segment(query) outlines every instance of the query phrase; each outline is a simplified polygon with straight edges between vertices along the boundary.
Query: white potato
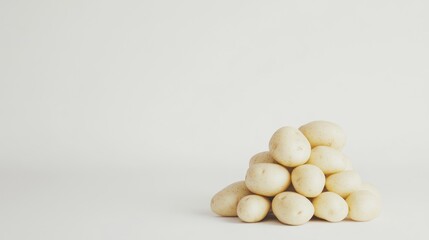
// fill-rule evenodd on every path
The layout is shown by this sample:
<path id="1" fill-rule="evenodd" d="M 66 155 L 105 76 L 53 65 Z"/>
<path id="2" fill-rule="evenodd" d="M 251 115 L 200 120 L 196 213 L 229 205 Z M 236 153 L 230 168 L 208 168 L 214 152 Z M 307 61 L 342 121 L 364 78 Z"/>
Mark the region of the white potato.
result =
<path id="1" fill-rule="evenodd" d="M 329 191 L 334 192 L 338 194 L 342 197 L 345 198 L 351 193 L 357 190 L 358 190 L 362 183 L 360 176 L 355 172 L 353 171 L 343 171 L 345 172 L 341 172 L 333 174 L 327 177 L 326 182 L 326 187 Z"/>
<path id="2" fill-rule="evenodd" d="M 346 202 L 342 197 L 335 193 L 331 192 L 324 192 L 312 200 L 313 205 L 315 209 L 315 216 L 330 222 L 337 222 L 341 221 L 347 217 L 348 213 L 348 206 Z"/>
<path id="3" fill-rule="evenodd" d="M 362 183 L 360 187 L 356 190 L 366 190 L 371 192 L 375 195 L 381 200 L 381 195 L 378 190 L 374 185 L 367 183 Z"/>
<path id="4" fill-rule="evenodd" d="M 245 222 L 253 223 L 254 222 L 258 222 L 264 219 L 270 210 L 271 204 L 270 200 L 268 198 L 257 195 L 247 195 L 240 200 L 237 207 L 237 214 L 240 219 Z"/>
<path id="5" fill-rule="evenodd" d="M 349 170 L 353 170 L 353 166 L 351 161 L 349 157 L 343 154 L 344 158 L 343 158 L 345 165 L 345 169 L 344 169 L 345 171 Z"/>
<path id="6" fill-rule="evenodd" d="M 297 193 L 291 192 L 284 192 L 275 196 L 272 203 L 272 209 L 274 214 L 278 219 L 282 223 L 290 225 L 300 225 L 305 223 L 309 221 L 312 217 L 314 213 L 314 208 L 311 202 L 305 197 Z"/>
<path id="7" fill-rule="evenodd" d="M 375 194 L 370 191 L 366 190 L 359 190 L 361 191 L 356 191 L 352 193 L 347 197 L 346 201 L 349 207 L 349 212 L 348 217 L 353 220 L 358 221 L 367 221 L 371 220 L 375 218 L 379 215 L 381 206 L 379 199 Z"/>
<path id="8" fill-rule="evenodd" d="M 237 216 L 237 205 L 240 199 L 245 196 L 252 194 L 247 188 L 244 181 L 240 181 L 232 184 L 226 187 L 214 195 L 211 201 L 211 208 L 213 212 L 221 216 Z"/>
<path id="9" fill-rule="evenodd" d="M 291 175 L 292 186 L 293 184 L 295 191 L 306 197 L 312 198 L 318 196 L 322 192 L 325 185 L 325 176 L 321 169 L 316 166 L 307 164 L 296 167 L 292 172 Z"/>
<path id="10" fill-rule="evenodd" d="M 290 184 L 290 175 L 287 169 L 279 164 L 269 163 L 258 163 L 250 166 L 248 170 L 245 178 L 245 182 L 248 189 L 252 192 L 260 195 L 269 197 L 274 196 L 279 193 L 285 191 Z"/>
<path id="11" fill-rule="evenodd" d="M 318 167 L 322 170 L 324 174 L 331 174 L 345 170 L 346 166 L 344 159 L 345 157 L 340 151 L 330 147 L 324 146 L 317 146 L 311 150 L 311 154 L 308 163 L 314 165 Z"/>
<path id="12" fill-rule="evenodd" d="M 309 141 L 312 147 L 323 146 L 328 146 L 340 150 L 343 148 L 346 142 L 346 136 L 344 130 L 336 124 L 331 122 L 325 121 L 314 121 L 301 126 L 299 129 L 305 136 Z"/>
<path id="13" fill-rule="evenodd" d="M 271 156 L 269 152 L 270 151 L 264 151 L 266 152 L 261 152 L 255 155 L 251 158 L 249 162 L 249 166 L 258 163 L 276 163 L 274 159 Z"/>
<path id="14" fill-rule="evenodd" d="M 305 137 L 298 129 L 291 127 L 282 127 L 275 132 L 271 138 L 269 144 L 269 150 L 272 157 L 279 163 L 287 167 L 294 167 L 303 164 L 307 162 L 310 156 L 311 151 L 311 147 L 309 141 Z"/>

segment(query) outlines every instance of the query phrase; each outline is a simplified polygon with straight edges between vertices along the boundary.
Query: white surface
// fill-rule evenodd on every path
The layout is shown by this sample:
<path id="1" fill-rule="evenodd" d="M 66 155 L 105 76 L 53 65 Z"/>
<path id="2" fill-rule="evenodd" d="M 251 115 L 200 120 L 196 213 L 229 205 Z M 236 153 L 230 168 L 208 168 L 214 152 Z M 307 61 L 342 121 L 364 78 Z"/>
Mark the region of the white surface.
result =
<path id="1" fill-rule="evenodd" d="M 371 237 L 425 239 L 429 194 L 427 188 L 428 176 L 427 137 L 429 133 L 429 57 L 429 1 L 211 1 L 28 1 L 0 1 L 0 239 L 160 239 L 177 238 L 198 239 L 202 236 L 213 239 L 247 236 L 251 239 L 282 237 L 309 239 L 316 236 L 359 239 Z M 269 138 L 276 129 L 284 125 L 298 126 L 314 119 L 330 120 L 340 124 L 348 133 L 348 143 L 344 150 L 365 180 L 380 187 L 384 201 L 383 215 L 369 223 L 344 222 L 337 224 L 314 222 L 298 227 L 289 227 L 272 220 L 257 224 L 241 224 L 237 219 L 217 217 L 210 213 L 209 200 L 214 193 L 230 183 L 244 177 L 248 160 L 254 153 L 266 150 Z"/>

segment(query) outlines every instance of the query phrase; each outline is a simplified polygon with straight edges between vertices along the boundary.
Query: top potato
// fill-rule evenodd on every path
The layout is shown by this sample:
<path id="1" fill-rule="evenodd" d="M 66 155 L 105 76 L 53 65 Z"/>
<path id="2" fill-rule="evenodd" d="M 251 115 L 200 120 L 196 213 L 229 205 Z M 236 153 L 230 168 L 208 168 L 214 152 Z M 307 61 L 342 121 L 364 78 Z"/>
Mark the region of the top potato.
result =
<path id="1" fill-rule="evenodd" d="M 275 132 L 270 140 L 269 145 L 269 151 L 272 157 L 280 164 L 287 167 L 295 167 L 303 164 L 307 162 L 310 156 L 311 152 L 311 145 L 307 139 L 298 129 L 291 127 L 286 126 L 279 129 Z"/>
<path id="2" fill-rule="evenodd" d="M 308 140 L 313 148 L 319 146 L 328 146 L 340 150 L 343 148 L 346 142 L 346 137 L 345 133 L 340 126 L 334 123 L 326 121 L 314 121 L 301 126 L 299 129 L 305 136 Z"/>

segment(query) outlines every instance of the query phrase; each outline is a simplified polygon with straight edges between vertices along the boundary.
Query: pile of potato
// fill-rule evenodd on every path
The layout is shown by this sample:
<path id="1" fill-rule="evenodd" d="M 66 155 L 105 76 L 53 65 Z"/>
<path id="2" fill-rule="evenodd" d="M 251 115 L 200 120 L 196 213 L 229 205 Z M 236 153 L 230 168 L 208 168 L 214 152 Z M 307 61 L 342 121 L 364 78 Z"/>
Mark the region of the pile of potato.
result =
<path id="1" fill-rule="evenodd" d="M 362 182 L 361 178 L 352 168 L 350 161 L 341 151 L 346 142 L 346 136 L 343 130 L 336 124 L 325 121 L 314 121 L 302 126 L 298 129 L 288 126 L 278 129 L 271 138 L 269 144 L 269 151 L 259 153 L 253 156 L 250 160 L 245 180 L 231 184 L 216 194 L 211 201 L 211 208 L 213 212 L 221 216 L 237 216 L 244 222 L 257 222 L 263 220 L 271 210 L 280 222 L 290 225 L 300 225 L 306 223 L 314 216 L 330 222 L 337 222 L 347 218 L 357 221 L 368 221 L 377 217 L 380 211 L 380 194 L 373 186 Z"/>

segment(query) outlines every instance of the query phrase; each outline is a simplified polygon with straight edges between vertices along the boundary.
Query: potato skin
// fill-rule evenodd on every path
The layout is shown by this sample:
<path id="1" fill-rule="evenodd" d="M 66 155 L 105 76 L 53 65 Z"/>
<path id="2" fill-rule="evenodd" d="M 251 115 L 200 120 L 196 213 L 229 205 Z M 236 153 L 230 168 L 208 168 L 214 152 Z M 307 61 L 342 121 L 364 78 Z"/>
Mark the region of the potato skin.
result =
<path id="1" fill-rule="evenodd" d="M 290 184 L 290 175 L 287 169 L 279 164 L 269 163 L 258 163 L 250 166 L 246 174 L 245 183 L 248 189 L 252 192 L 259 195 L 270 197 L 274 196 L 279 193 L 285 191 Z"/>
<path id="2" fill-rule="evenodd" d="M 307 162 L 310 156 L 311 150 L 311 146 L 309 142 L 301 132 L 297 129 L 292 127 L 287 126 L 279 129 L 274 133 L 270 140 L 269 145 L 269 151 L 272 157 L 280 164 L 287 167 L 295 167 L 303 164 Z"/>
<path id="3" fill-rule="evenodd" d="M 337 222 L 341 221 L 347 217 L 348 213 L 348 206 L 345 200 L 339 195 L 335 193 L 331 192 L 324 192 L 312 200 L 313 205 L 315 209 L 315 216 L 330 222 Z"/>
<path id="4" fill-rule="evenodd" d="M 291 176 L 292 184 L 294 187 L 295 191 L 304 196 L 312 198 L 318 196 L 323 191 L 325 184 L 325 176 L 321 169 L 316 166 L 310 164 L 306 164 L 297 167 L 292 171 Z"/>
<path id="5" fill-rule="evenodd" d="M 381 200 L 381 195 L 377 188 L 373 185 L 368 183 L 362 183 L 360 187 L 359 186 L 358 191 L 362 190 L 366 190 L 371 192 L 375 195 L 376 195 L 379 200 Z"/>
<path id="6" fill-rule="evenodd" d="M 237 216 L 237 206 L 240 199 L 245 196 L 252 194 L 247 188 L 244 181 L 240 181 L 229 185 L 214 195 L 211 200 L 211 208 L 213 212 L 221 216 L 229 217 L 230 216 Z"/>
<path id="7" fill-rule="evenodd" d="M 366 190 L 359 190 L 361 191 L 356 191 L 352 193 L 347 197 L 346 201 L 349 207 L 349 212 L 348 217 L 355 221 L 369 221 L 375 218 L 379 215 L 380 211 L 380 203 L 379 199 L 373 192 Z"/>
<path id="8" fill-rule="evenodd" d="M 264 151 L 266 152 L 261 152 L 254 155 L 249 161 L 249 166 L 250 166 L 257 163 L 276 163 L 274 159 L 275 158 L 272 158 L 269 152 L 270 151 Z"/>
<path id="9" fill-rule="evenodd" d="M 311 154 L 309 159 L 308 164 L 312 164 L 318 167 L 322 170 L 324 174 L 328 175 L 345 170 L 346 166 L 345 157 L 340 151 L 330 147 L 324 146 L 317 146 L 311 150 Z"/>
<path id="10" fill-rule="evenodd" d="M 240 219 L 244 222 L 252 223 L 254 222 L 258 222 L 264 219 L 267 215 L 269 211 L 271 206 L 271 202 L 270 201 L 267 197 L 263 197 L 258 195 L 247 195 L 240 200 L 237 207 L 237 214 Z"/>
<path id="11" fill-rule="evenodd" d="M 330 192 L 334 192 L 338 194 L 342 197 L 345 198 L 351 193 L 357 190 L 358 190 L 362 183 L 360 176 L 355 172 L 353 171 L 344 171 L 342 172 L 336 173 L 331 175 L 327 177 L 326 182 L 326 187 Z"/>
<path id="12" fill-rule="evenodd" d="M 312 148 L 319 146 L 328 146 L 340 150 L 343 148 L 346 143 L 346 137 L 345 133 L 341 127 L 334 123 L 326 121 L 312 121 L 300 127 L 299 130 L 303 133 L 310 143 Z"/>
<path id="13" fill-rule="evenodd" d="M 297 193 L 291 192 L 283 192 L 275 196 L 273 200 L 272 205 L 272 209 L 274 214 L 278 219 L 282 223 L 290 225 L 301 225 L 309 221 L 312 217 L 314 213 L 314 208 L 311 202 L 305 197 Z"/>

